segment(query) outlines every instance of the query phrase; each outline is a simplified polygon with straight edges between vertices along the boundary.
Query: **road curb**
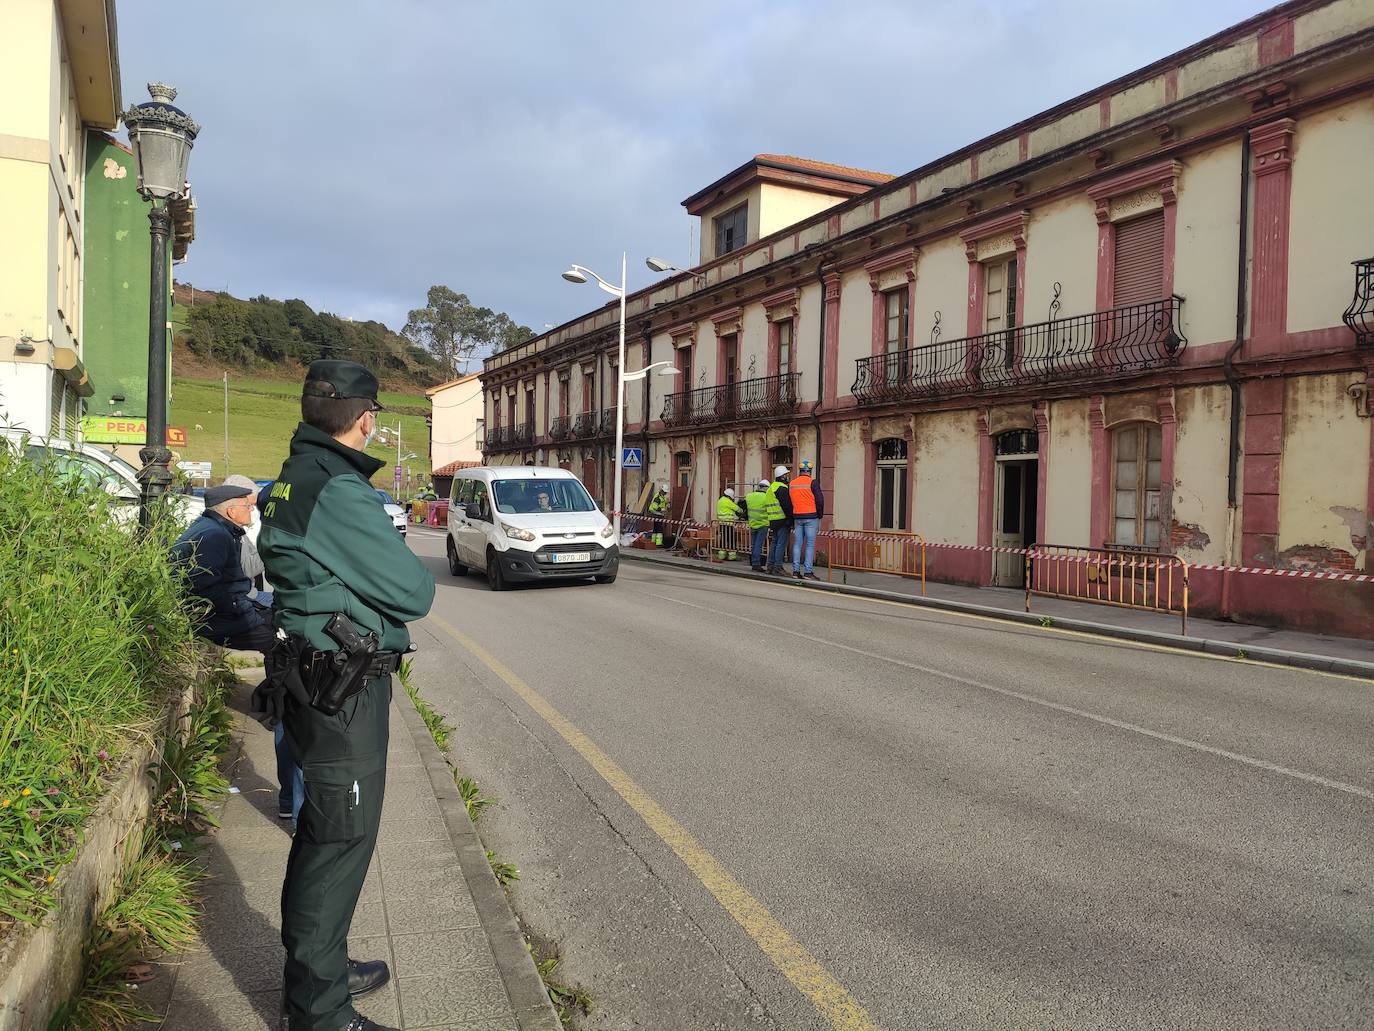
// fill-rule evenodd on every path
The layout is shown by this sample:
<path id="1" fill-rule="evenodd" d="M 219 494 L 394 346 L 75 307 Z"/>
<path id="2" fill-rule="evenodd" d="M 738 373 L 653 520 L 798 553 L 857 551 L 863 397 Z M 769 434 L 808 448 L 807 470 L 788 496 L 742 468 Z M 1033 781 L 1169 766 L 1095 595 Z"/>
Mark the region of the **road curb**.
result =
<path id="1" fill-rule="evenodd" d="M 406 701 L 400 706 L 407 729 L 422 758 L 446 828 L 456 852 L 483 929 L 488 938 L 500 977 L 514 1010 L 519 1031 L 562 1031 L 562 1027 L 506 895 L 496 880 L 482 844 L 455 783 L 452 770 L 440 752 L 407 691 L 400 690 Z"/>
<path id="2" fill-rule="evenodd" d="M 1337 657 L 1222 641 L 1112 625 L 1074 618 L 1055 616 L 1052 627 L 1163 647 L 1343 675 L 1374 681 L 1374 663 Z M 916 596 L 873 588 L 813 581 L 802 584 L 768 575 L 710 565 L 698 566 L 630 549 L 622 549 L 621 558 L 692 572 L 724 576 L 864 598 L 872 598 L 920 607 L 998 619 L 1038 629 L 1043 628 L 1040 615 L 958 601 Z"/>

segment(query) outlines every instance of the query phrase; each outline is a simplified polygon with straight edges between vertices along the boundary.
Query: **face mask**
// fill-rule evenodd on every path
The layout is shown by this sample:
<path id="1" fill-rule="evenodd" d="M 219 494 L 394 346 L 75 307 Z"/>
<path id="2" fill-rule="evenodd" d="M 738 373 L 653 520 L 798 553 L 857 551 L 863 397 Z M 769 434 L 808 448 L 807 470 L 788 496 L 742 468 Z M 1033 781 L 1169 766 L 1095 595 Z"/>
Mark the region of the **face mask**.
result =
<path id="1" fill-rule="evenodd" d="M 366 434 L 363 446 L 364 450 L 374 442 L 377 434 L 377 421 L 374 413 L 371 431 Z"/>

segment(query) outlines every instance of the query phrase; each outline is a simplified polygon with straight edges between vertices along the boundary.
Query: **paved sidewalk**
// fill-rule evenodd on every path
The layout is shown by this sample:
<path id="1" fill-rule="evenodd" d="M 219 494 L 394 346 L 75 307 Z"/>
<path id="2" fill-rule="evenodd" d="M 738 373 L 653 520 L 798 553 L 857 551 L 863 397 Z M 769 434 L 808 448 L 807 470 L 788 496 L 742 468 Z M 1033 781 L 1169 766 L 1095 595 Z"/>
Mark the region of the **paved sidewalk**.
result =
<path id="1" fill-rule="evenodd" d="M 1187 641 L 1228 642 L 1260 658 L 1260 649 L 1270 649 L 1278 653 L 1319 656 L 1359 663 L 1374 663 L 1374 642 L 1189 616 Z M 1180 633 L 1180 618 L 1155 612 L 1036 596 L 1032 603 L 1031 620 L 1049 615 L 1061 626 L 1064 620 L 1095 624 L 1101 627 L 1175 638 Z M 925 599 L 937 606 L 976 608 L 1025 620 L 1025 592 L 1020 589 L 964 586 L 927 581 Z M 701 571 L 721 572 L 757 579 L 796 584 L 790 574 L 781 577 L 750 573 L 747 561 L 717 563 L 683 557 L 666 552 L 626 549 L 624 557 Z M 833 586 L 865 589 L 918 598 L 921 590 L 917 580 L 888 574 L 837 570 L 833 571 Z M 817 568 L 821 588 L 832 586 L 827 569 Z"/>
<path id="2" fill-rule="evenodd" d="M 449 774 L 406 694 L 397 682 L 392 707 L 387 785 L 378 848 L 364 885 L 350 934 L 349 954 L 360 959 L 386 959 L 393 973 L 391 984 L 356 1004 L 361 1013 L 388 1027 L 461 1031 L 554 1031 L 559 1025 L 502 891 L 496 883 Z M 166 1015 L 162 1028 L 174 1031 L 277 1031 L 284 951 L 280 943 L 280 887 L 290 843 L 289 823 L 276 817 L 277 786 L 272 735 L 245 714 L 251 686 L 241 683 L 232 700 L 239 751 L 231 782 L 237 790 L 224 801 L 220 829 L 211 835 L 204 855 L 209 875 L 203 885 L 202 946 L 158 964 L 156 979 L 141 988 L 140 1001 L 149 1009 Z M 258 682 L 258 671 L 245 671 L 245 679 Z"/>

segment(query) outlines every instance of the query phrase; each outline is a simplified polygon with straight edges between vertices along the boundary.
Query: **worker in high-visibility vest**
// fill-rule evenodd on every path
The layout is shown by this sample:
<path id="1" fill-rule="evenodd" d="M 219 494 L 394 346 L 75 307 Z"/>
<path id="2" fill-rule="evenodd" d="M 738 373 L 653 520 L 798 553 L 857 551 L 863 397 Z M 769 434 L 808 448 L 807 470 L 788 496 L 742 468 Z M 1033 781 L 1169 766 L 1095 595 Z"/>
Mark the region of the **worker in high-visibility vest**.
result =
<path id="1" fill-rule="evenodd" d="M 766 478 L 758 481 L 756 487 L 746 495 L 745 500 L 748 522 L 751 532 L 751 569 L 755 572 L 765 572 L 764 559 L 764 549 L 767 539 L 769 527 L 769 498 L 766 492 L 771 482 Z"/>
<path id="2" fill-rule="evenodd" d="M 767 572 L 782 575 L 785 566 L 791 525 L 791 510 L 787 482 L 789 475 L 787 467 L 778 464 L 774 471 L 774 477 L 765 492 L 768 498 L 767 511 L 771 536 Z"/>
<path id="3" fill-rule="evenodd" d="M 817 535 L 821 520 L 824 516 L 824 496 L 819 484 L 814 480 L 812 462 L 806 458 L 800 465 L 798 474 L 788 482 L 788 492 L 793 518 L 792 556 L 793 574 L 797 579 L 818 579 L 813 572 L 813 564 Z"/>
<path id="4" fill-rule="evenodd" d="M 662 481 L 648 503 L 648 512 L 653 519 L 652 542 L 657 546 L 662 546 L 664 542 L 663 533 L 663 519 L 669 511 L 668 484 Z"/>
<path id="5" fill-rule="evenodd" d="M 734 523 L 743 518 L 744 513 L 736 499 L 735 491 L 727 486 L 723 491 L 717 502 L 716 511 L 717 559 L 735 561 L 738 557 L 734 544 Z"/>

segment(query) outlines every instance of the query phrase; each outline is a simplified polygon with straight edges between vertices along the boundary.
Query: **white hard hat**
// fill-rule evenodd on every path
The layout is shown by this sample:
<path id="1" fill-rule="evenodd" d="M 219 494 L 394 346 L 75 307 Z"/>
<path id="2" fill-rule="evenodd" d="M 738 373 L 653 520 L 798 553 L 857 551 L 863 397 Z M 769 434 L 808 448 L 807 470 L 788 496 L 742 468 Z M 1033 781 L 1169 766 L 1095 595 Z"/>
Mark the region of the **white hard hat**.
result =
<path id="1" fill-rule="evenodd" d="M 766 488 L 770 485 L 770 481 L 765 478 L 758 481 L 757 486 L 761 488 Z"/>
<path id="2" fill-rule="evenodd" d="M 666 492 L 669 490 L 669 485 L 665 480 L 658 485 L 660 490 Z"/>
<path id="3" fill-rule="evenodd" d="M 788 468 L 782 464 L 775 467 L 773 475 L 775 479 L 788 474 Z"/>
<path id="4" fill-rule="evenodd" d="M 723 492 L 724 496 L 734 499 L 736 495 L 735 496 L 735 491 L 731 488 L 727 487 Z"/>

